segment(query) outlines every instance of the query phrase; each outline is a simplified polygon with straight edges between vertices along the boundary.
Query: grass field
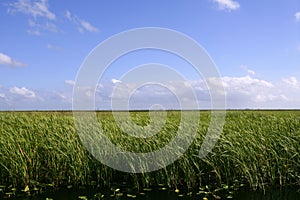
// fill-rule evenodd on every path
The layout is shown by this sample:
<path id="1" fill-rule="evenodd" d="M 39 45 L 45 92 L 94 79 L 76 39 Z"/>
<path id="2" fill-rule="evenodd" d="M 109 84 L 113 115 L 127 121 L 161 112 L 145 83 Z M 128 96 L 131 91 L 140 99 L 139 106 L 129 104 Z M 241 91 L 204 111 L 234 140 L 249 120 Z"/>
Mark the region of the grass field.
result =
<path id="1" fill-rule="evenodd" d="M 95 184 L 109 188 L 112 184 L 125 182 L 129 185 L 136 188 L 153 186 L 161 184 L 173 188 L 186 188 L 193 189 L 201 187 L 222 188 L 234 185 L 247 185 L 251 188 L 262 188 L 270 186 L 282 186 L 293 185 L 300 188 L 300 111 L 228 111 L 222 135 L 212 152 L 207 157 L 200 159 L 197 155 L 206 132 L 210 121 L 210 111 L 202 111 L 200 115 L 200 123 L 196 138 L 188 150 L 174 163 L 163 169 L 149 173 L 131 174 L 114 170 L 100 163 L 83 146 L 75 129 L 72 112 L 0 112 L 0 185 L 21 188 L 28 186 L 32 188 L 44 184 L 50 184 L 58 187 L 71 185 L 75 186 L 82 185 L 91 185 Z M 167 120 L 163 128 L 158 134 L 147 139 L 130 137 L 122 132 L 115 123 L 111 112 L 97 112 L 98 118 L 111 141 L 127 150 L 137 152 L 146 152 L 156 150 L 170 142 L 177 132 L 181 114 L 177 111 L 168 111 Z M 150 122 L 148 112 L 131 112 L 132 121 L 141 126 L 145 125 Z"/>

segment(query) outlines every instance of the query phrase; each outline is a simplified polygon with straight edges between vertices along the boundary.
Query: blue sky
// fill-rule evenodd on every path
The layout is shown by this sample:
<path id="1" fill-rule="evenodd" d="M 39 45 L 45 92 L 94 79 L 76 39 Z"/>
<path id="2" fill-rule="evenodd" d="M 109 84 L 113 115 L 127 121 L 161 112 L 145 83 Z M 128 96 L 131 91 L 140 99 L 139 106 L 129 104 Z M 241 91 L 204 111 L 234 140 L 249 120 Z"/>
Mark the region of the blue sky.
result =
<path id="1" fill-rule="evenodd" d="M 92 0 L 88 1 L 80 0 L 70 2 L 58 0 L 3 0 L 0 4 L 0 21 L 1 25 L 0 34 L 0 110 L 36 109 L 71 109 L 72 103 L 72 92 L 77 73 L 82 63 L 91 50 L 106 39 L 120 32 L 135 28 L 150 27 L 159 27 L 171 29 L 184 33 L 195 40 L 204 47 L 217 66 L 222 78 L 226 92 L 227 100 L 227 108 L 300 108 L 300 0 L 267 0 L 261 1 L 231 0 L 194 0 L 188 1 L 170 0 L 160 1 L 156 0 L 148 1 L 131 0 L 127 1 L 116 0 L 106 1 Z M 96 95 L 97 107 L 101 109 L 109 109 L 113 89 L 116 84 L 124 84 L 119 80 L 125 72 L 139 64 L 153 62 L 165 63 L 173 67 L 187 78 L 185 82 L 192 86 L 200 99 L 202 107 L 209 107 L 209 96 L 205 88 L 205 82 L 193 71 L 191 67 L 178 58 L 163 52 L 154 52 L 147 50 L 121 58 L 107 71 Z M 173 108 L 174 104 L 167 105 L 168 99 L 173 102 L 166 89 L 156 87 L 143 87 L 144 92 L 137 94 L 138 103 L 137 108 L 144 108 L 153 102 L 157 103 L 157 99 L 163 99 L 165 108 Z M 184 92 L 185 88 L 178 81 L 172 85 L 180 92 Z M 132 87 L 135 83 L 121 87 L 125 90 Z"/>

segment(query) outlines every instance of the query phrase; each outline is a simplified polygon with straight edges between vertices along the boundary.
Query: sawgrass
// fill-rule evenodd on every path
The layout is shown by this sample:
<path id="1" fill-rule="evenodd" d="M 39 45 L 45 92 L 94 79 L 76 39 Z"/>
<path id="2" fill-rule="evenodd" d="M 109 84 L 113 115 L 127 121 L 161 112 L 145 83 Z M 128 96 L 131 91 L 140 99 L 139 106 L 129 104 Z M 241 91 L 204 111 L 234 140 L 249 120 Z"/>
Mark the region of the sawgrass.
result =
<path id="1" fill-rule="evenodd" d="M 135 188 L 152 186 L 161 184 L 175 188 L 182 187 L 196 189 L 204 186 L 216 188 L 245 184 L 252 188 L 264 188 L 268 186 L 275 186 L 300 185 L 300 112 L 296 111 L 228 111 L 222 135 L 212 152 L 206 157 L 201 159 L 197 156 L 210 122 L 210 111 L 200 111 L 200 122 L 196 138 L 185 154 L 172 164 L 160 170 L 148 173 L 131 174 L 114 170 L 97 161 L 85 148 L 76 132 L 72 112 L 0 112 L 0 185 L 24 188 L 28 186 L 32 187 L 41 184 L 51 184 L 57 187 L 71 185 L 75 186 L 82 185 L 97 185 L 103 187 L 110 187 L 114 184 L 125 182 Z M 136 152 L 149 152 L 157 150 L 170 142 L 176 134 L 182 113 L 178 111 L 168 111 L 166 121 L 159 133 L 149 138 L 136 138 L 123 133 L 115 122 L 112 112 L 98 112 L 97 115 L 107 137 L 115 144 L 129 151 Z M 149 123 L 149 112 L 132 112 L 130 114 L 133 121 L 143 127 Z"/>

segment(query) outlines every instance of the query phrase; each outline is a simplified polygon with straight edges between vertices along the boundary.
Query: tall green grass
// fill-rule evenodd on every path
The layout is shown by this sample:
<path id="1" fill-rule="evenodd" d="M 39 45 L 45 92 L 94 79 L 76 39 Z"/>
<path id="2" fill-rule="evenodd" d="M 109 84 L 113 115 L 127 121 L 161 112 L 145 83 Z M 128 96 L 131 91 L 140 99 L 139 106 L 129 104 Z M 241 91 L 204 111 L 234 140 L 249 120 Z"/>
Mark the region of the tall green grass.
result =
<path id="1" fill-rule="evenodd" d="M 125 173 L 111 169 L 97 161 L 83 146 L 76 132 L 72 112 L 0 112 L 0 185 L 11 185 L 22 188 L 35 184 L 48 183 L 58 186 L 67 185 L 87 185 L 96 184 L 105 187 L 110 187 L 113 183 L 126 182 L 134 187 L 148 186 L 162 184 L 172 187 L 186 187 L 193 188 L 205 185 L 213 187 L 222 187 L 222 185 L 247 184 L 252 188 L 263 188 L 267 186 L 284 186 L 292 184 L 300 185 L 300 112 L 270 111 L 228 111 L 222 136 L 211 153 L 207 157 L 200 159 L 197 155 L 209 125 L 210 119 L 210 111 L 200 112 L 200 123 L 196 138 L 185 154 L 172 164 L 160 170 L 148 173 L 136 174 Z M 180 121 L 181 113 L 177 111 L 168 111 L 165 125 L 158 134 L 147 139 L 132 137 L 122 132 L 115 122 L 111 112 L 101 112 L 97 113 L 99 120 L 108 137 L 112 142 L 129 151 L 138 152 L 148 152 L 159 149 L 171 141 L 176 134 Z M 148 112 L 135 112 L 130 115 L 137 124 L 144 126 L 149 123 Z"/>

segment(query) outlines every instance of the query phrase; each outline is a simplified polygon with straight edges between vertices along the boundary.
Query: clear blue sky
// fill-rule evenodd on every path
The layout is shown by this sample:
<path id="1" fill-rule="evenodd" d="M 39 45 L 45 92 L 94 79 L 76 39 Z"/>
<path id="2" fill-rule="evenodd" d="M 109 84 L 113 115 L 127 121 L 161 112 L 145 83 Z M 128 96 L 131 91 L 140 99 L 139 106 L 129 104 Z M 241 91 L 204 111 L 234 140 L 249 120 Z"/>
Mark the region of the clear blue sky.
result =
<path id="1" fill-rule="evenodd" d="M 115 0 L 106 1 L 102 0 L 92 0 L 88 1 L 80 0 L 73 1 L 51 0 L 3 0 L 0 4 L 0 78 L 0 110 L 31 109 L 71 109 L 72 87 L 78 70 L 84 59 L 95 46 L 109 37 L 120 32 L 135 28 L 148 27 L 162 27 L 176 30 L 190 36 L 205 48 L 216 64 L 224 81 L 227 97 L 227 108 L 300 108 L 300 0 L 266 0 L 262 1 L 236 0 L 193 0 L 189 1 L 169 0 L 161 1 L 155 0 L 147 1 L 131 0 L 127 1 Z M 200 79 L 182 62 L 175 59 L 169 59 L 168 55 L 153 53 L 146 59 L 145 52 L 124 60 L 107 72 L 105 87 L 111 90 L 121 75 L 120 67 L 155 61 L 165 62 L 180 70 L 185 71 L 185 75 L 195 88 L 204 86 Z M 109 99 L 111 91 L 101 90 L 103 99 Z M 101 108 L 109 108 L 100 100 Z M 146 101 L 149 97 L 145 95 L 141 101 Z"/>

